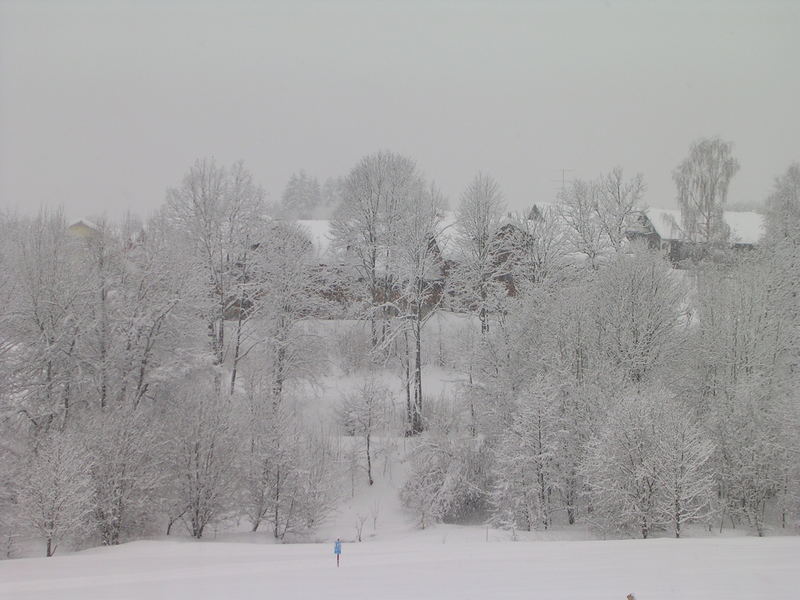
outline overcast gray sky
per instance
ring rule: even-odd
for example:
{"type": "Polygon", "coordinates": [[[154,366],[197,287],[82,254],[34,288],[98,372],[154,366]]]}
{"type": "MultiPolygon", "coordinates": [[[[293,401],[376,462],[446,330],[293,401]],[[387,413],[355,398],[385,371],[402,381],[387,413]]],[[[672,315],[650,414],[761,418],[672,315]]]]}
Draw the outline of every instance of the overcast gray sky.
{"type": "Polygon", "coordinates": [[[15,2],[0,0],[0,208],[36,209],[42,204],[63,205],[70,217],[121,214],[127,208],[144,215],[161,205],[167,187],[176,185],[196,157],[213,156],[225,164],[241,158],[273,198],[279,197],[291,173],[302,168],[321,179],[344,174],[364,155],[384,148],[414,157],[423,172],[437,181],[454,206],[462,189],[478,170],[489,172],[499,181],[512,208],[552,200],[562,177],[592,177],[619,164],[629,173],[643,172],[649,187],[648,205],[675,206],[671,172],[697,137],[717,135],[732,141],[742,168],[731,186],[730,202],[762,201],[776,176],[800,158],[800,2],[351,2],[91,2],[87,1],[15,2]]]}

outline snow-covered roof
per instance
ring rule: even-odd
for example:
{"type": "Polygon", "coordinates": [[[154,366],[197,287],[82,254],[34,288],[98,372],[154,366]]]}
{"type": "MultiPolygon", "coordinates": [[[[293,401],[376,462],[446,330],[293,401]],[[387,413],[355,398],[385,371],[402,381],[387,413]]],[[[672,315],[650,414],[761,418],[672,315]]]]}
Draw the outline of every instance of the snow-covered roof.
{"type": "Polygon", "coordinates": [[[88,237],[96,235],[101,229],[95,224],[87,219],[79,219],[68,226],[67,230],[76,235],[83,237],[88,237]]]}
{"type": "Polygon", "coordinates": [[[649,208],[644,211],[655,231],[661,239],[668,240],[676,240],[681,238],[681,231],[679,226],[681,222],[681,215],[680,210],[656,208],[649,208]]]}
{"type": "MultiPolygon", "coordinates": [[[[733,243],[750,244],[754,245],[758,243],[764,232],[763,215],[753,212],[744,212],[724,211],[723,218],[730,229],[730,241],[733,243]]],[[[650,208],[645,211],[655,231],[664,240],[676,240],[681,238],[680,224],[681,220],[681,211],[676,209],[650,208]]]]}
{"type": "Polygon", "coordinates": [[[725,220],[731,229],[731,236],[730,241],[734,243],[750,244],[754,245],[758,243],[764,233],[764,220],[763,215],[753,212],[741,212],[725,211],[724,216],[725,220]]]}

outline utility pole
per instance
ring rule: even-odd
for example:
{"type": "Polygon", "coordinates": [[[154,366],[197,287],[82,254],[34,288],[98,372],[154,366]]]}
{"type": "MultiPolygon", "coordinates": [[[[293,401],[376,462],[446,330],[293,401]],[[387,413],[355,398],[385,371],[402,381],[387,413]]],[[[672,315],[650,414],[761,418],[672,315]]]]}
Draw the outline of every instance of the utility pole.
{"type": "Polygon", "coordinates": [[[568,180],[567,174],[573,172],[575,169],[564,168],[559,169],[561,176],[560,180],[555,179],[550,181],[553,183],[560,184],[560,188],[557,189],[562,193],[566,190],[566,186],[569,181],[570,183],[572,179],[568,180]]]}

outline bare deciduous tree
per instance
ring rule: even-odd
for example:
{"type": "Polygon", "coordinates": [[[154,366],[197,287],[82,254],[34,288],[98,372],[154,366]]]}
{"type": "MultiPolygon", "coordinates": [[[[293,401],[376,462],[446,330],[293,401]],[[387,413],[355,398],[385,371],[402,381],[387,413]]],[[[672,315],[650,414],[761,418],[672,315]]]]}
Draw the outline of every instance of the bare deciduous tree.
{"type": "Polygon", "coordinates": [[[92,488],[92,518],[104,545],[118,545],[124,536],[152,530],[152,505],[163,488],[165,463],[163,457],[168,446],[168,434],[155,425],[158,421],[157,412],[132,405],[121,405],[92,415],[78,431],[85,440],[87,457],[91,459],[90,479],[92,488]]]}
{"type": "Polygon", "coordinates": [[[201,380],[197,383],[183,386],[173,399],[169,418],[177,426],[168,455],[171,462],[170,471],[177,480],[175,489],[177,504],[185,507],[182,518],[190,535],[198,539],[202,537],[207,525],[223,516],[226,510],[230,509],[235,482],[235,463],[240,439],[236,430],[235,413],[229,396],[221,398],[218,391],[210,383],[201,380]]]}
{"type": "Polygon", "coordinates": [[[619,368],[629,381],[640,382],[661,364],[664,357],[678,342],[679,326],[684,322],[686,292],[669,265],[660,254],[640,248],[633,255],[617,254],[610,265],[598,274],[594,316],[596,320],[598,350],[615,368],[619,368]]]}
{"type": "Polygon", "coordinates": [[[281,214],[285,217],[300,219],[311,219],[315,218],[322,200],[320,186],[317,179],[307,174],[303,169],[299,173],[292,174],[281,198],[281,214]]]}
{"type": "Polygon", "coordinates": [[[367,381],[358,392],[349,395],[344,398],[339,408],[339,419],[345,430],[355,435],[363,437],[367,477],[369,485],[373,485],[371,444],[372,436],[386,424],[387,414],[386,414],[388,390],[373,381],[367,381]]]}
{"type": "Polygon", "coordinates": [[[657,459],[659,463],[659,484],[662,490],[659,508],[663,515],[661,520],[670,527],[676,538],[680,538],[685,526],[693,522],[705,521],[711,517],[714,481],[709,464],[714,451],[714,446],[704,431],[694,423],[689,412],[678,405],[676,400],[669,398],[663,407],[662,420],[657,425],[661,431],[656,444],[657,459]]]}
{"type": "Polygon", "coordinates": [[[320,279],[311,260],[311,246],[303,233],[295,225],[288,223],[277,223],[264,230],[265,239],[256,250],[256,256],[253,263],[251,301],[243,313],[238,316],[240,325],[245,318],[247,329],[237,325],[232,378],[233,382],[239,361],[245,359],[256,346],[260,355],[250,360],[271,375],[272,402],[279,405],[287,382],[300,377],[311,378],[322,370],[319,338],[303,328],[302,322],[317,316],[324,304],[319,291],[320,279]]]}
{"type": "MultiPolygon", "coordinates": [[[[196,160],[180,186],[169,190],[167,197],[168,216],[180,234],[185,248],[195,262],[201,286],[205,288],[204,301],[198,306],[207,324],[209,346],[215,366],[221,368],[225,357],[225,321],[237,299],[234,289],[234,281],[240,276],[239,261],[258,243],[265,214],[262,189],[253,182],[252,177],[240,161],[229,168],[217,165],[213,159],[196,160]]],[[[217,386],[221,387],[221,372],[217,377],[217,386]]]]}
{"type": "Polygon", "coordinates": [[[566,225],[568,243],[572,251],[585,255],[591,268],[595,269],[599,267],[599,260],[606,252],[610,245],[604,226],[597,217],[597,186],[591,181],[577,179],[568,186],[560,191],[558,195],[561,221],[566,225]]]}
{"type": "Polygon", "coordinates": [[[423,390],[422,385],[422,334],[424,326],[435,313],[442,301],[444,283],[441,251],[437,243],[440,238],[442,213],[444,206],[444,199],[435,187],[425,188],[421,186],[408,197],[397,241],[398,297],[394,303],[400,323],[399,328],[403,332],[407,356],[407,387],[412,389],[413,393],[407,395],[407,434],[416,434],[422,431],[423,390]],[[410,343],[407,333],[411,333],[410,343]]]}
{"type": "Polygon", "coordinates": [[[773,190],[767,198],[766,202],[765,223],[765,239],[768,243],[785,242],[790,242],[796,245],[800,243],[800,163],[792,163],[784,174],[776,178],[773,190]]]}
{"type": "Polygon", "coordinates": [[[611,246],[617,251],[621,249],[626,239],[626,231],[635,212],[640,207],[646,188],[643,176],[640,172],[629,180],[625,181],[622,167],[617,166],[610,172],[600,177],[596,184],[597,196],[596,212],[603,230],[611,246]]]}
{"type": "Polygon", "coordinates": [[[727,242],[729,235],[729,229],[723,218],[730,181],[739,169],[739,164],[732,154],[732,144],[717,137],[699,139],[691,145],[689,154],[673,172],[678,194],[677,198],[681,211],[681,226],[685,237],[690,242],[707,246],[727,242]]]}
{"type": "Polygon", "coordinates": [[[25,469],[24,478],[18,489],[18,503],[25,519],[44,537],[46,544],[46,556],[52,556],[60,543],[71,536],[88,530],[89,518],[92,508],[92,488],[89,474],[91,465],[77,439],[69,434],[55,433],[41,440],[33,452],[25,469]]]}
{"type": "Polygon", "coordinates": [[[526,218],[516,218],[511,221],[514,227],[509,245],[513,258],[511,269],[515,290],[519,293],[525,284],[540,284],[558,277],[562,274],[567,264],[565,257],[568,251],[567,240],[560,222],[559,211],[553,207],[537,208],[526,218]]]}
{"type": "Polygon", "coordinates": [[[504,237],[498,235],[505,210],[505,205],[499,185],[491,176],[479,173],[467,187],[462,196],[457,212],[456,230],[457,234],[456,243],[459,263],[452,273],[451,284],[457,297],[462,304],[478,315],[481,325],[483,335],[489,332],[491,315],[496,312],[498,300],[506,295],[506,289],[501,280],[508,275],[508,253],[504,237]]]}
{"type": "Polygon", "coordinates": [[[387,302],[394,296],[395,253],[400,222],[410,195],[418,191],[421,182],[414,162],[408,158],[388,152],[380,152],[363,158],[351,171],[344,181],[342,187],[342,202],[332,223],[333,243],[341,252],[352,257],[356,273],[365,282],[368,306],[367,313],[371,324],[373,347],[384,341],[386,333],[386,322],[392,310],[387,302]]]}
{"type": "Polygon", "coordinates": [[[17,285],[18,295],[12,299],[11,310],[5,320],[4,337],[12,343],[14,350],[10,356],[11,384],[17,389],[13,401],[15,412],[25,416],[28,425],[38,432],[44,432],[54,425],[63,429],[69,421],[74,402],[78,401],[78,345],[89,325],[90,317],[85,308],[91,304],[84,286],[78,259],[77,240],[70,236],[62,213],[42,211],[36,218],[18,221],[11,230],[13,243],[18,252],[12,273],[17,285]]]}

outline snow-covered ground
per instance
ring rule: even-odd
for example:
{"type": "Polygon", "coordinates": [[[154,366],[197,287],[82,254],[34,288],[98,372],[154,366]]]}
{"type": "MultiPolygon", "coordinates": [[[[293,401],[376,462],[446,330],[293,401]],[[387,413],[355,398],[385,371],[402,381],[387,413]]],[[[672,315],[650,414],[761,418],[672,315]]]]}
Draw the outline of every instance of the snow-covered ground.
{"type": "Polygon", "coordinates": [[[480,528],[473,528],[476,540],[452,542],[438,530],[388,541],[344,545],[341,568],[336,568],[331,544],[266,545],[237,543],[144,541],[48,559],[24,559],[0,562],[0,598],[17,600],[204,599],[279,599],[372,600],[563,599],[622,600],[631,592],[639,600],[678,599],[682,600],[797,599],[800,595],[797,573],[800,537],[556,542],[488,542],[480,540],[480,528]]]}

